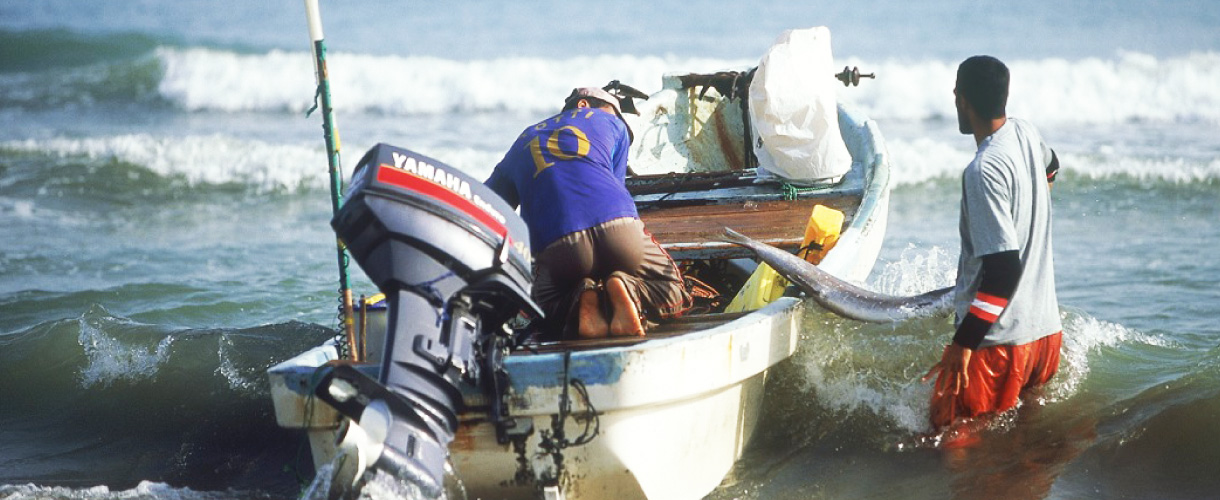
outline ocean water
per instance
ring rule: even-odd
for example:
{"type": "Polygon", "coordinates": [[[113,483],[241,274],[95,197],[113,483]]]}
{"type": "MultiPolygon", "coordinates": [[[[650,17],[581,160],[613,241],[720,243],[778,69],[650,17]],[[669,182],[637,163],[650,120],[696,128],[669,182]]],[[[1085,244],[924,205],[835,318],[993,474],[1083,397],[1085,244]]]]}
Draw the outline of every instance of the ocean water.
{"type": "MultiPolygon", "coordinates": [[[[1209,0],[1144,2],[1026,1],[685,2],[636,0],[612,4],[476,1],[419,5],[384,1],[322,3],[345,173],[370,146],[383,141],[413,149],[485,176],[521,128],[556,108],[571,87],[617,80],[654,92],[663,73],[739,69],[753,64],[784,29],[824,25],[832,29],[836,61],[879,75],[838,95],[878,121],[893,158],[894,178],[888,237],[868,286],[891,293],[913,293],[952,283],[956,260],[959,174],[973,151],[973,140],[957,133],[951,94],[956,63],[972,54],[993,54],[1008,62],[1014,76],[1009,111],[1038,125],[1064,162],[1053,196],[1058,288],[1066,331],[1062,371],[1040,395],[982,430],[979,445],[963,450],[941,450],[925,425],[929,385],[918,382],[952,334],[948,319],[928,319],[892,325],[862,325],[815,311],[806,316],[800,351],[771,377],[763,431],[711,499],[914,498],[1199,499],[1220,497],[1220,262],[1212,256],[1220,234],[1220,5],[1209,0]]],[[[336,324],[334,252],[320,116],[306,117],[315,89],[301,2],[0,0],[0,211],[0,499],[285,499],[297,497],[313,474],[303,436],[276,428],[263,370],[330,335],[336,324]]],[[[357,293],[374,291],[356,269],[357,293]]]]}

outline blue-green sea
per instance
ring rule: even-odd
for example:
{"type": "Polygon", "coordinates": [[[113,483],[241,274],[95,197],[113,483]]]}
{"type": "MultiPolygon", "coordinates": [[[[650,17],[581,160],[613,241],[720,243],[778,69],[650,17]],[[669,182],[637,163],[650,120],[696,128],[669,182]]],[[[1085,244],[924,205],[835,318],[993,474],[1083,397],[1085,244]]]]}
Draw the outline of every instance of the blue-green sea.
{"type": "MultiPolygon", "coordinates": [[[[571,88],[620,80],[648,92],[659,90],[662,73],[740,69],[754,64],[782,30],[824,25],[832,30],[835,62],[878,74],[837,96],[879,122],[894,168],[887,240],[867,286],[890,293],[915,293],[950,284],[957,267],[960,172],[974,152],[972,138],[957,134],[952,92],[957,62],[984,52],[1007,61],[1013,76],[1008,112],[1037,124],[1063,162],[1053,193],[1055,261],[1066,343],[1060,373],[1042,393],[991,425],[972,449],[944,450],[925,437],[928,385],[919,381],[952,335],[948,319],[923,319],[892,325],[862,325],[815,310],[805,318],[800,349],[769,380],[763,430],[711,499],[1034,498],[1069,499],[1220,499],[1220,108],[1220,4],[1207,0],[1098,3],[1081,0],[1006,2],[864,0],[853,2],[499,2],[377,2],[322,2],[344,174],[370,146],[383,141],[419,151],[483,178],[522,128],[553,112],[571,88]]],[[[334,334],[338,284],[320,115],[305,116],[316,94],[303,5],[295,0],[220,3],[198,0],[0,0],[0,499],[288,499],[297,497],[314,474],[303,435],[276,427],[264,369],[334,334]]],[[[355,267],[356,293],[376,292],[355,267]]]]}

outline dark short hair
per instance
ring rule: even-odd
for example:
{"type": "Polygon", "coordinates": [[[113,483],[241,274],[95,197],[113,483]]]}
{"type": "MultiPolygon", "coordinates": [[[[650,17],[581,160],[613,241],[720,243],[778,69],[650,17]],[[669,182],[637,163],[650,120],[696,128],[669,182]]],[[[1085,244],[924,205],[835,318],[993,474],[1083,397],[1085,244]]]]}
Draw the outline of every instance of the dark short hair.
{"type": "Polygon", "coordinates": [[[993,119],[1005,116],[1005,111],[1010,79],[1008,68],[1000,61],[994,57],[981,55],[968,58],[960,64],[957,73],[956,90],[974,109],[981,118],[993,119]]]}

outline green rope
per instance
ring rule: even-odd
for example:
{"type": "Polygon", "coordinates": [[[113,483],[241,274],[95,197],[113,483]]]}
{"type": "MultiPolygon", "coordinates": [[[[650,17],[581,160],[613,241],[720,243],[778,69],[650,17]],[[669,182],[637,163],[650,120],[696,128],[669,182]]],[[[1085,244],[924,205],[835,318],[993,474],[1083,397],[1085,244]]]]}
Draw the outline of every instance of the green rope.
{"type": "Polygon", "coordinates": [[[832,186],[828,184],[824,185],[818,185],[806,187],[802,187],[781,181],[780,187],[785,201],[793,201],[799,198],[801,195],[817,191],[824,191],[832,186]]]}
{"type": "Polygon", "coordinates": [[[811,188],[802,188],[783,181],[781,187],[785,201],[792,201],[797,200],[800,194],[812,191],[814,190],[811,188]]]}

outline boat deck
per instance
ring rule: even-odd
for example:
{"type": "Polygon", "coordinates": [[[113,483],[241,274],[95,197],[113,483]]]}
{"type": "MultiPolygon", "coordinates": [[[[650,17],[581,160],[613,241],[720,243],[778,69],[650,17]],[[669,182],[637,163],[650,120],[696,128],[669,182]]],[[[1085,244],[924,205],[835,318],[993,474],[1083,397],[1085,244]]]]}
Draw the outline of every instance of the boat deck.
{"type": "Polygon", "coordinates": [[[691,315],[668,320],[649,329],[647,336],[639,337],[611,337],[599,339],[555,341],[532,344],[523,352],[534,353],[541,353],[571,351],[578,351],[616,347],[631,346],[649,340],[679,336],[691,332],[710,329],[746,315],[747,311],[735,313],[720,313],[691,315]]]}
{"type": "MultiPolygon", "coordinates": [[[[750,173],[730,172],[717,174],[691,174],[631,177],[627,185],[635,198],[640,216],[646,227],[675,260],[707,260],[753,258],[753,253],[746,248],[719,240],[726,226],[757,240],[795,253],[799,249],[810,216],[815,205],[823,205],[844,213],[846,228],[855,216],[862,199],[862,176],[848,175],[838,183],[787,192],[776,183],[757,184],[750,173]]],[[[542,353],[589,350],[630,346],[649,340],[678,336],[692,332],[710,329],[741,317],[746,313],[693,314],[664,322],[649,328],[647,337],[622,337],[591,340],[572,340],[532,343],[522,353],[542,353]]],[[[731,293],[736,287],[724,289],[731,293]]]]}

